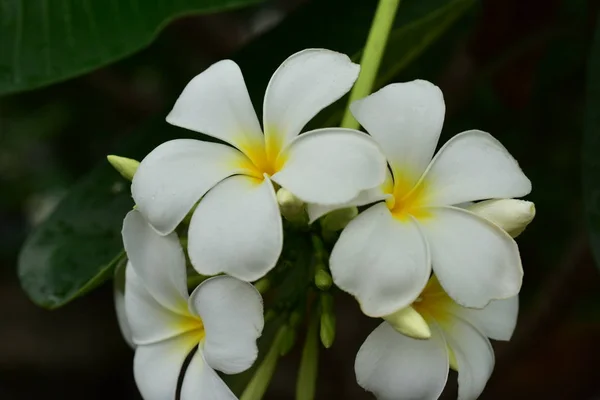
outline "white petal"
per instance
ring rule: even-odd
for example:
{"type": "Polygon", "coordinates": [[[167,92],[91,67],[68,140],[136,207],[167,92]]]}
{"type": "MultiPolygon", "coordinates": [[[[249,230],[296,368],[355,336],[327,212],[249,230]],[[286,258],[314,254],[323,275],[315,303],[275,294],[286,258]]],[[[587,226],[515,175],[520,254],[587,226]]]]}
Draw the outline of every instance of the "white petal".
{"type": "Polygon", "coordinates": [[[439,397],[445,386],[447,378],[449,366],[448,356],[444,339],[434,326],[431,339],[425,340],[412,339],[397,332],[385,321],[372,332],[360,348],[355,361],[355,373],[360,386],[374,393],[378,399],[387,400],[408,399],[435,400],[439,397]]]}
{"type": "Polygon", "coordinates": [[[389,170],[386,173],[386,179],[383,184],[374,188],[361,191],[356,197],[346,203],[330,205],[326,205],[314,203],[310,203],[306,205],[306,210],[309,217],[309,223],[311,223],[330,212],[343,208],[356,206],[357,207],[362,206],[379,201],[384,200],[389,197],[393,187],[393,179],[389,170]]]}
{"type": "Polygon", "coordinates": [[[126,283],[124,305],[128,323],[131,330],[132,340],[135,344],[140,345],[150,344],[173,337],[197,328],[198,324],[193,317],[186,312],[185,314],[175,312],[163,306],[152,296],[129,262],[126,269],[126,283]]]}
{"type": "Polygon", "coordinates": [[[175,399],[178,379],[184,361],[194,347],[198,345],[198,336],[194,333],[188,333],[174,338],[149,345],[139,346],[136,350],[134,360],[134,375],[137,386],[144,400],[162,400],[175,399]]]}
{"type": "Polygon", "coordinates": [[[127,317],[125,307],[125,264],[121,263],[115,268],[113,287],[113,295],[117,320],[122,336],[128,345],[133,349],[136,347],[133,341],[131,329],[127,317]]]}
{"type": "Polygon", "coordinates": [[[237,398],[231,391],[225,383],[207,363],[203,356],[202,351],[198,350],[191,359],[190,363],[185,372],[182,385],[180,399],[183,400],[237,400],[237,398]]]}
{"type": "Polygon", "coordinates": [[[223,272],[246,281],[252,281],[260,278],[275,266],[282,249],[283,239],[282,222],[273,187],[269,179],[259,180],[243,176],[234,176],[220,183],[207,194],[199,204],[190,223],[188,239],[188,250],[192,264],[200,274],[213,275],[223,272]]]}
{"type": "Polygon", "coordinates": [[[519,306],[518,295],[508,299],[491,301],[484,309],[474,309],[459,307],[455,310],[456,314],[471,324],[488,337],[495,340],[501,340],[506,341],[510,340],[515,328],[517,321],[519,306]]]}
{"type": "Polygon", "coordinates": [[[247,157],[234,148],[220,144],[188,139],[177,139],[162,144],[156,148],[144,158],[134,176],[132,184],[132,195],[138,209],[156,230],[162,234],[167,234],[173,231],[194,205],[207,191],[224,178],[244,171],[244,164],[248,162],[247,157]]]}
{"type": "Polygon", "coordinates": [[[498,226],[465,210],[452,207],[429,208],[429,218],[418,220],[427,239],[431,253],[431,259],[434,271],[445,291],[459,304],[468,307],[481,308],[487,305],[490,300],[508,298],[516,295],[520,290],[523,273],[518,247],[513,239],[498,226]]]}
{"type": "Polygon", "coordinates": [[[359,65],[353,63],[345,54],[323,49],[307,49],[293,55],[283,62],[274,74],[270,81],[266,91],[263,108],[263,121],[265,128],[265,135],[267,143],[272,143],[281,149],[294,138],[311,119],[320,111],[337,100],[350,90],[358,76],[360,69],[359,65]]]}
{"type": "Polygon", "coordinates": [[[431,160],[435,150],[443,124],[445,112],[445,106],[442,92],[438,87],[427,81],[421,80],[416,80],[411,82],[390,84],[370,96],[352,103],[350,109],[355,117],[367,131],[380,144],[397,179],[400,179],[398,174],[402,174],[403,181],[411,185],[417,182],[431,160]]]}
{"type": "Polygon", "coordinates": [[[264,325],[262,299],[258,291],[250,284],[229,276],[219,276],[206,280],[195,289],[190,298],[190,310],[202,319],[206,335],[204,347],[204,356],[209,365],[213,368],[228,374],[239,373],[249,368],[256,359],[258,351],[256,341],[261,334],[264,325]]]}
{"type": "Polygon", "coordinates": [[[479,397],[493,371],[495,361],[493,350],[489,341],[486,337],[473,326],[459,318],[453,318],[452,320],[440,324],[443,330],[448,345],[452,350],[456,359],[458,368],[458,400],[474,400],[479,397]]]}
{"type": "Polygon", "coordinates": [[[185,88],[166,119],[170,124],[202,133],[220,139],[233,145],[242,150],[255,145],[263,146],[264,140],[258,119],[253,107],[239,66],[231,60],[223,60],[214,64],[192,79],[185,88]]]}
{"type": "Polygon", "coordinates": [[[472,130],[456,135],[443,146],[435,157],[425,175],[424,180],[431,192],[427,202],[431,205],[451,205],[469,201],[496,198],[508,198],[524,196],[531,191],[531,183],[519,166],[517,162],[509,153],[500,142],[493,138],[490,134],[480,131],[472,130]]]}
{"type": "Polygon", "coordinates": [[[133,268],[153,297],[162,305],[176,312],[186,312],[188,297],[187,288],[186,265],[185,257],[176,233],[172,233],[166,236],[161,236],[152,229],[139,212],[134,210],[128,213],[124,220],[122,233],[124,246],[133,268]]]}
{"type": "Polygon", "coordinates": [[[374,188],[382,184],[386,175],[386,161],[378,146],[369,136],[354,130],[339,128],[328,128],[308,132],[295,138],[282,156],[286,160],[282,169],[272,177],[273,180],[307,203],[338,204],[352,200],[363,190],[374,188]]]}
{"type": "Polygon", "coordinates": [[[400,222],[394,218],[383,202],[373,206],[353,219],[342,232],[331,253],[330,264],[333,279],[337,286],[356,297],[360,304],[363,312],[368,316],[377,317],[388,315],[411,304],[418,296],[428,281],[431,269],[427,245],[416,223],[410,220],[400,222]]]}

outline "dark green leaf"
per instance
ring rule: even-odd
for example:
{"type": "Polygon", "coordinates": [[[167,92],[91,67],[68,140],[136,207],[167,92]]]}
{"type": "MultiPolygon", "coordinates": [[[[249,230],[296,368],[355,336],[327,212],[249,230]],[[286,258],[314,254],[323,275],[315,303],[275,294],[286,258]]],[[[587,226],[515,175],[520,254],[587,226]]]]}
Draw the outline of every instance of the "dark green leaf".
{"type": "Polygon", "coordinates": [[[596,25],[596,30],[588,65],[586,110],[582,154],[583,172],[583,191],[586,214],[592,250],[598,265],[600,265],[600,153],[600,13],[596,25]]]}
{"type": "Polygon", "coordinates": [[[185,14],[215,12],[253,4],[261,0],[187,0],[171,1],[133,0],[129,1],[85,0],[0,0],[0,36],[2,43],[0,50],[0,95],[8,93],[32,89],[87,72],[126,56],[149,44],[161,28],[174,18],[185,14]]]}
{"type": "MultiPolygon", "coordinates": [[[[56,308],[75,298],[110,275],[112,262],[122,249],[120,233],[123,218],[132,205],[128,184],[103,160],[100,166],[71,190],[50,218],[41,225],[28,239],[22,250],[19,262],[19,273],[24,289],[37,304],[49,308],[56,308]]],[[[323,47],[353,55],[361,50],[377,3],[359,0],[320,0],[312,3],[290,17],[280,26],[247,47],[235,57],[244,72],[247,84],[255,105],[261,104],[265,88],[272,73],[283,60],[294,52],[308,47],[323,47]],[[330,23],[333,15],[337,19],[335,24],[330,23]]],[[[422,50],[424,41],[430,41],[431,30],[441,33],[434,25],[455,20],[454,14],[447,14],[452,5],[471,4],[473,0],[455,0],[450,3],[444,0],[405,0],[400,9],[398,32],[405,32],[407,39],[397,33],[402,48],[396,48],[393,41],[388,48],[388,55],[381,72],[385,77],[390,70],[399,71],[398,63],[407,64],[410,60],[389,55],[410,53],[413,60],[420,52],[410,52],[412,40],[422,50]]],[[[132,136],[129,145],[114,154],[140,159],[156,145],[170,139],[194,134],[184,130],[170,127],[165,123],[163,114],[157,121],[132,136]]],[[[336,109],[332,107],[322,115],[329,118],[336,109]]]]}

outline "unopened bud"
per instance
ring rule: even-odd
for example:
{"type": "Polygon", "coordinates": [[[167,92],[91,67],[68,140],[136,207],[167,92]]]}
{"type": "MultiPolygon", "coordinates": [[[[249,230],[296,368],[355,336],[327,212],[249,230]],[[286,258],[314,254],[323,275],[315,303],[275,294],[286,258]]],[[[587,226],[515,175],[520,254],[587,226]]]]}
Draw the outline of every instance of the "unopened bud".
{"type": "Polygon", "coordinates": [[[283,336],[279,351],[280,356],[284,356],[290,352],[294,345],[296,340],[296,329],[295,329],[288,325],[286,328],[285,335],[283,336]]]}
{"type": "Polygon", "coordinates": [[[320,330],[320,338],[322,343],[325,348],[330,348],[334,341],[336,333],[336,319],[335,314],[333,308],[333,296],[329,293],[321,293],[321,307],[320,330]]]}
{"type": "Polygon", "coordinates": [[[431,336],[431,331],[429,326],[420,313],[415,310],[414,308],[410,306],[399,310],[387,316],[383,317],[394,329],[400,333],[415,339],[429,339],[431,336]]]}
{"type": "Polygon", "coordinates": [[[466,208],[470,211],[496,224],[514,238],[524,231],[528,224],[534,219],[536,211],[534,203],[527,201],[515,199],[501,199],[497,200],[489,200],[478,202],[466,208]]]}
{"type": "Polygon", "coordinates": [[[280,209],[282,215],[288,220],[292,222],[301,223],[308,223],[308,217],[305,210],[305,206],[304,202],[295,196],[295,195],[284,188],[280,188],[277,192],[276,196],[280,209]]]}
{"type": "Polygon", "coordinates": [[[358,211],[357,207],[347,207],[330,212],[320,219],[321,227],[322,225],[323,230],[328,231],[334,232],[345,228],[348,223],[354,218],[358,215],[358,211]]]}
{"type": "Polygon", "coordinates": [[[270,280],[267,278],[263,278],[254,283],[254,287],[256,288],[259,293],[264,294],[270,287],[270,280]]]}
{"type": "Polygon", "coordinates": [[[315,274],[315,279],[314,277],[315,285],[321,290],[327,290],[331,287],[332,283],[332,278],[330,274],[322,268],[318,268],[315,274]]]}
{"type": "Polygon", "coordinates": [[[139,166],[140,162],[136,160],[124,157],[114,155],[110,155],[106,158],[112,166],[127,180],[132,181],[133,177],[139,166]]]}

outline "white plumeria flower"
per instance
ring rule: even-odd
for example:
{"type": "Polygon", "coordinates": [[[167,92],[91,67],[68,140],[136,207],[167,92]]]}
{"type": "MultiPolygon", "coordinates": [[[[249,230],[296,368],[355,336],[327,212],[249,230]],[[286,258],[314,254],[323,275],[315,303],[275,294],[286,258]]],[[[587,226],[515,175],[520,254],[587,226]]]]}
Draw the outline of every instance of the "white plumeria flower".
{"type": "MultiPolygon", "coordinates": [[[[456,302],[467,307],[482,308],[491,300],[513,297],[519,292],[523,274],[518,247],[513,239],[503,230],[492,222],[456,205],[484,199],[520,197],[530,192],[531,184],[514,159],[502,145],[489,134],[479,131],[468,131],[457,135],[447,142],[432,159],[443,124],[445,109],[443,96],[439,88],[429,82],[417,80],[388,86],[368,97],[353,103],[351,109],[355,117],[380,145],[386,155],[390,169],[386,182],[379,189],[363,192],[353,203],[362,204],[385,199],[360,214],[347,225],[333,249],[330,261],[332,276],[337,286],[355,296],[365,314],[375,317],[387,315],[412,303],[420,293],[430,277],[432,266],[443,287],[456,302]]],[[[313,209],[311,219],[318,217],[313,209]]]]}
{"type": "Polygon", "coordinates": [[[264,135],[254,110],[238,65],[229,60],[218,62],[194,78],[186,87],[167,118],[169,123],[214,137],[231,145],[184,139],[169,141],[154,149],[141,163],[133,179],[132,193],[138,209],[156,230],[163,235],[172,232],[201,197],[190,223],[188,238],[188,251],[192,263],[199,273],[209,275],[224,272],[240,279],[252,281],[262,277],[275,265],[281,252],[283,240],[282,223],[273,183],[280,185],[303,201],[320,204],[334,204],[349,201],[362,191],[379,185],[385,180],[385,159],[378,146],[369,136],[358,131],[339,128],[321,129],[298,135],[306,123],[321,110],[341,97],[351,88],[359,72],[359,67],[345,55],[328,50],[310,49],[292,55],[275,72],[266,90],[263,108],[264,135]]]}
{"type": "Polygon", "coordinates": [[[237,398],[217,374],[215,370],[230,374],[239,373],[249,368],[257,358],[256,340],[261,334],[264,325],[262,299],[257,290],[250,284],[228,276],[219,276],[208,279],[202,283],[188,296],[187,288],[185,256],[175,232],[165,236],[158,235],[147,223],[139,212],[131,211],[125,219],[123,229],[123,240],[130,262],[127,266],[124,303],[128,326],[135,347],[134,366],[134,377],[139,390],[145,400],[167,400],[176,398],[178,378],[186,359],[194,352],[183,376],[180,399],[230,400],[237,398]]]}
{"type": "Polygon", "coordinates": [[[412,308],[421,315],[428,324],[431,331],[431,339],[416,339],[398,333],[388,322],[384,322],[372,332],[360,348],[355,361],[355,371],[358,383],[364,388],[372,392],[380,399],[398,400],[405,399],[433,400],[438,398],[444,389],[450,367],[458,371],[458,398],[462,400],[474,400],[481,394],[494,368],[494,353],[488,338],[496,340],[509,340],[515,328],[518,311],[518,297],[502,300],[492,301],[484,309],[470,309],[459,306],[446,294],[434,275],[412,308]]]}

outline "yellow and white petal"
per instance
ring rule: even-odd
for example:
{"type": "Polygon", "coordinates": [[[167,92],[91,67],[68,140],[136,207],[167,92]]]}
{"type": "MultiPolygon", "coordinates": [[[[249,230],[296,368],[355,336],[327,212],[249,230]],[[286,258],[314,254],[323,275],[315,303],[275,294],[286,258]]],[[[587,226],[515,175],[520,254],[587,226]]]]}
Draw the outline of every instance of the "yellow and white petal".
{"type": "Polygon", "coordinates": [[[519,304],[518,295],[510,298],[502,300],[493,300],[484,309],[473,309],[461,307],[456,307],[454,313],[476,327],[480,331],[488,337],[495,340],[509,341],[514,331],[518,316],[519,304]]]}
{"type": "Polygon", "coordinates": [[[498,226],[465,210],[452,207],[427,208],[430,217],[418,221],[428,241],[433,269],[440,283],[449,296],[459,304],[466,307],[482,308],[492,300],[509,298],[518,294],[522,282],[523,272],[518,248],[514,240],[498,226]]]}
{"type": "Polygon", "coordinates": [[[137,387],[144,400],[156,400],[175,399],[177,387],[178,378],[185,360],[194,347],[198,345],[198,335],[192,332],[153,344],[139,346],[136,350],[134,358],[134,376],[137,387]]]}
{"type": "Polygon", "coordinates": [[[192,79],[185,88],[166,119],[170,124],[205,134],[217,138],[233,145],[243,151],[249,147],[258,146],[264,146],[264,137],[244,81],[242,73],[238,65],[230,60],[223,60],[214,64],[192,79]]]}
{"type": "Polygon", "coordinates": [[[452,205],[465,202],[485,199],[521,197],[531,192],[531,182],[524,174],[517,162],[504,147],[501,143],[486,132],[473,130],[464,132],[455,136],[446,143],[435,156],[424,176],[424,182],[428,191],[427,201],[429,205],[452,205]]]}
{"type": "Polygon", "coordinates": [[[350,109],[355,117],[367,131],[381,146],[392,168],[395,178],[410,187],[415,184],[427,167],[433,156],[443,125],[445,113],[445,105],[442,92],[438,87],[428,81],[420,80],[415,80],[410,82],[391,84],[363,99],[352,102],[350,109]]]}
{"type": "Polygon", "coordinates": [[[330,212],[340,209],[350,207],[358,207],[384,200],[388,198],[393,189],[393,179],[389,170],[387,170],[385,180],[383,184],[374,188],[361,191],[356,197],[349,201],[341,204],[327,205],[312,203],[306,204],[306,210],[309,217],[309,223],[311,223],[330,212]]]}
{"type": "Polygon", "coordinates": [[[353,219],[342,232],[331,253],[330,264],[333,280],[338,287],[356,297],[364,314],[373,317],[380,317],[388,315],[411,304],[418,296],[429,279],[431,268],[427,244],[416,223],[410,219],[400,222],[393,217],[384,203],[373,206],[353,219]]]}
{"type": "Polygon", "coordinates": [[[449,366],[448,355],[444,339],[435,326],[432,332],[432,337],[427,340],[420,340],[407,337],[395,331],[388,323],[384,322],[375,329],[368,337],[359,350],[355,362],[355,371],[358,383],[363,388],[375,394],[378,399],[385,400],[408,399],[437,400],[444,388],[447,380],[449,366]]]}
{"type": "Polygon", "coordinates": [[[493,371],[495,361],[493,349],[488,339],[472,325],[459,318],[454,318],[444,323],[440,322],[448,346],[452,351],[457,363],[458,371],[458,400],[473,400],[477,399],[484,389],[487,382],[493,371]]]}
{"type": "Polygon", "coordinates": [[[377,187],[383,183],[386,175],[386,163],[385,158],[378,146],[369,136],[354,130],[339,128],[326,128],[305,133],[295,138],[282,155],[285,160],[284,167],[271,178],[305,202],[329,205],[347,202],[358,196],[361,191],[377,187]]]}
{"type": "Polygon", "coordinates": [[[118,325],[122,335],[127,344],[133,349],[136,347],[133,341],[131,329],[127,317],[125,307],[125,263],[120,263],[115,270],[113,284],[113,297],[118,325]]]}
{"type": "Polygon", "coordinates": [[[203,347],[204,358],[210,367],[228,374],[235,374],[244,371],[250,367],[256,359],[258,351],[256,341],[260,336],[264,327],[262,297],[252,284],[227,276],[218,276],[205,281],[196,288],[190,297],[190,311],[202,319],[206,335],[203,347]]]}
{"type": "Polygon", "coordinates": [[[263,120],[265,131],[265,138],[270,152],[276,155],[280,149],[284,148],[318,112],[337,100],[350,90],[358,76],[361,66],[352,62],[347,55],[329,50],[321,49],[308,49],[296,53],[284,61],[274,74],[270,81],[265,94],[263,109],[263,120]]]}
{"type": "Polygon", "coordinates": [[[262,277],[275,266],[281,252],[283,243],[282,221],[274,189],[269,179],[260,180],[244,176],[234,176],[225,180],[213,188],[202,200],[195,211],[190,224],[188,239],[188,252],[194,268],[202,275],[213,275],[223,272],[245,281],[253,281],[262,277]]]}
{"type": "Polygon", "coordinates": [[[177,139],[163,143],[145,157],[133,178],[132,187],[132,195],[138,209],[155,229],[162,234],[168,234],[174,230],[201,197],[217,183],[228,176],[246,171],[245,165],[249,164],[248,158],[239,151],[229,146],[221,144],[188,139],[177,139]]]}
{"type": "Polygon", "coordinates": [[[185,257],[178,238],[175,232],[165,236],[159,236],[146,221],[139,211],[133,210],[128,213],[124,220],[122,232],[124,247],[133,268],[152,296],[165,307],[175,312],[186,314],[188,297],[187,287],[186,264],[185,257]]]}
{"type": "Polygon", "coordinates": [[[193,356],[185,372],[182,384],[180,400],[196,400],[200,399],[215,400],[238,400],[225,383],[211,367],[207,363],[202,353],[202,349],[199,349],[193,356]]]}
{"type": "Polygon", "coordinates": [[[138,345],[144,345],[154,343],[171,338],[198,328],[199,324],[197,319],[190,315],[186,315],[172,311],[159,303],[151,294],[129,262],[126,269],[126,282],[124,302],[124,307],[128,325],[131,330],[132,342],[138,345]]]}

